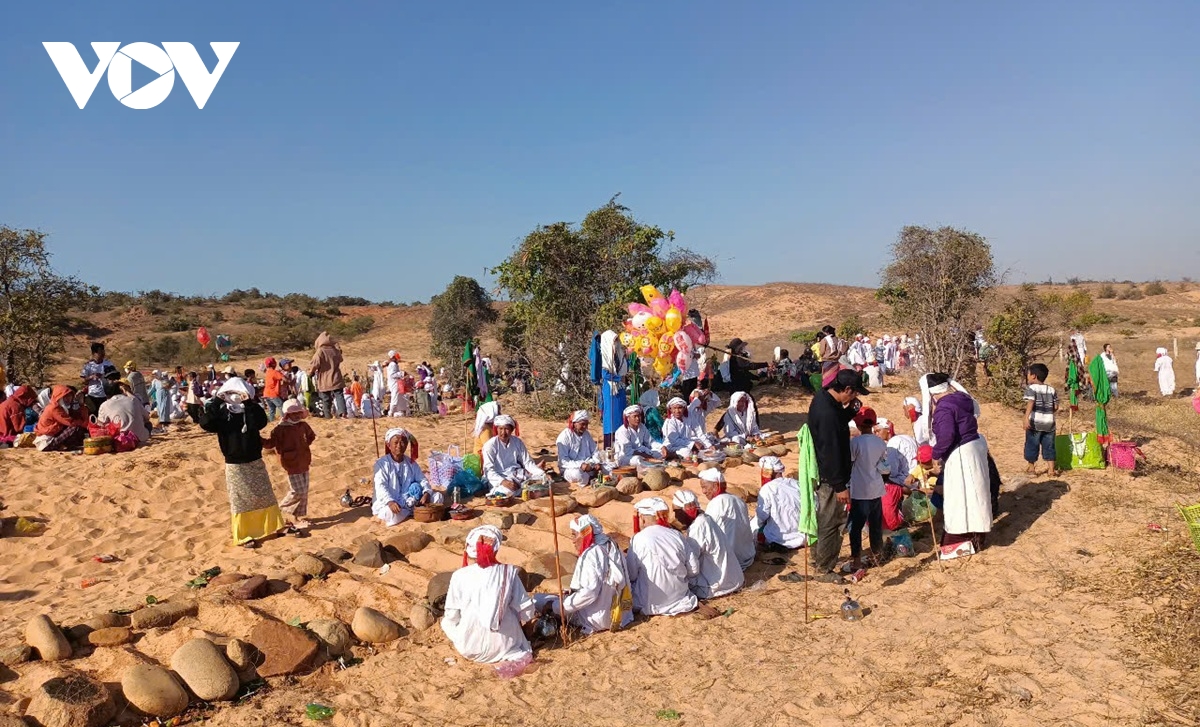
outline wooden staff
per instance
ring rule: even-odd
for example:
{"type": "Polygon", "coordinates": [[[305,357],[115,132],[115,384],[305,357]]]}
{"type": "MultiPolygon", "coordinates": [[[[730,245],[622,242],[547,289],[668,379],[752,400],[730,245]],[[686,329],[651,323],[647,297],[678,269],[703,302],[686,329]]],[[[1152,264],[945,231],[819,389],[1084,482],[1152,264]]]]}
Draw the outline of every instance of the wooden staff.
{"type": "Polygon", "coordinates": [[[549,489],[550,508],[557,581],[557,593],[559,601],[559,613],[561,622],[560,626],[564,647],[568,642],[568,631],[563,600],[562,573],[557,526],[557,515],[553,489],[553,484],[551,483],[549,489]]]}
{"type": "Polygon", "coordinates": [[[809,622],[809,562],[811,543],[806,543],[806,551],[803,555],[804,565],[804,607],[805,611],[804,622],[807,626],[809,622]]]}

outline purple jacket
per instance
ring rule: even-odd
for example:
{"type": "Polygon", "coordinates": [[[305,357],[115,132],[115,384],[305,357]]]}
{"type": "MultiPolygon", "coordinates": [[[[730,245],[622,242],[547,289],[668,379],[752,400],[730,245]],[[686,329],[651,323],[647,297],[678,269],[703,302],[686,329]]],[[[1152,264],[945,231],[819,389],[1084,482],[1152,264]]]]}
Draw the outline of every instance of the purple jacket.
{"type": "Polygon", "coordinates": [[[973,399],[969,395],[956,391],[938,400],[933,409],[931,427],[936,443],[933,448],[933,458],[944,462],[952,452],[960,446],[979,439],[973,399]]]}

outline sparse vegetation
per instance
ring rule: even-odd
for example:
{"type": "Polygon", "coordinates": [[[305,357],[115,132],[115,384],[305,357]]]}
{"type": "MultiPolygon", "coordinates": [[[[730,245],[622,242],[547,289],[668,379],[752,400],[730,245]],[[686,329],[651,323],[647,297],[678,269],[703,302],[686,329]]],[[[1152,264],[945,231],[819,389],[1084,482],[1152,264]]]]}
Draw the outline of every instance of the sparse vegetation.
{"type": "Polygon", "coordinates": [[[857,335],[870,333],[857,315],[852,315],[842,321],[836,328],[837,333],[840,338],[853,338],[857,335]]]}
{"type": "Polygon", "coordinates": [[[1132,284],[1125,291],[1121,292],[1117,299],[1121,300],[1142,300],[1145,296],[1141,289],[1140,290],[1136,284],[1132,284]]]}
{"type": "Polygon", "coordinates": [[[1168,289],[1159,281],[1153,281],[1146,285],[1143,292],[1147,296],[1154,296],[1166,294],[1168,289]]]}
{"type": "Polygon", "coordinates": [[[432,298],[432,313],[428,326],[432,341],[432,354],[451,372],[457,374],[461,367],[458,363],[468,341],[478,337],[485,327],[495,322],[498,317],[489,295],[474,278],[463,276],[456,276],[442,293],[432,298]]]}
{"type": "Polygon", "coordinates": [[[1117,297],[1117,292],[1114,286],[1110,283],[1104,283],[1099,289],[1096,296],[1099,299],[1113,299],[1117,297]]]}

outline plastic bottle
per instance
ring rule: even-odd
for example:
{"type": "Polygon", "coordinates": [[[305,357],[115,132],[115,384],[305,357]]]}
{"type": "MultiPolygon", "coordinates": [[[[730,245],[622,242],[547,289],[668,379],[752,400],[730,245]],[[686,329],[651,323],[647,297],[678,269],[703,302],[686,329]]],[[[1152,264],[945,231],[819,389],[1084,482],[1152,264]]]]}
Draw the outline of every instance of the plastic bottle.
{"type": "Polygon", "coordinates": [[[511,660],[502,662],[495,667],[496,675],[502,679],[511,679],[521,675],[532,661],[532,657],[527,655],[515,660],[511,660]]]}
{"type": "Polygon", "coordinates": [[[842,618],[847,621],[860,621],[863,617],[863,613],[860,604],[855,600],[851,598],[849,590],[845,589],[845,600],[841,607],[842,618]]]}

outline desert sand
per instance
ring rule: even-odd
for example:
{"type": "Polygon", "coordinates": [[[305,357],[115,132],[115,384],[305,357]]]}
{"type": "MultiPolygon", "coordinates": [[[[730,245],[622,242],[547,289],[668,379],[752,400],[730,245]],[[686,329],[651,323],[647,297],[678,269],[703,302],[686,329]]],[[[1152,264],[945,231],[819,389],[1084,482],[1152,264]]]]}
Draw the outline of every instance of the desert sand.
{"type": "MultiPolygon", "coordinates": [[[[1163,598],[1140,598],[1129,575],[1149,561],[1168,571],[1187,539],[1172,503],[1199,499],[1191,446],[1161,435],[1144,442],[1150,462],[1174,462],[1175,472],[1135,478],[1117,471],[1081,471],[1030,480],[1023,475],[1021,414],[987,403],[980,424],[1005,479],[999,513],[986,550],[975,556],[939,564],[931,558],[927,527],[916,558],[895,558],[849,589],[869,612],[860,623],[837,618],[843,587],[814,583],[807,588],[811,618],[804,622],[805,586],[776,576],[804,570],[804,551],[788,556],[760,553],[743,592],[712,602],[725,616],[639,619],[630,629],[539,651],[535,670],[508,682],[458,656],[437,626],[381,646],[354,648],[363,662],[344,670],[329,662],[304,675],[271,680],[268,688],[238,703],[188,713],[215,726],[305,725],[304,704],[315,701],[338,709],[330,725],[507,725],[540,724],[645,725],[665,723],[660,710],[675,710],[687,725],[898,724],[969,725],[1069,724],[1074,725],[1194,724],[1197,705],[1172,702],[1170,690],[1193,678],[1167,666],[1138,638],[1138,626],[1167,604],[1163,598]],[[1146,523],[1167,524],[1166,532],[1151,531],[1146,523]]],[[[387,530],[364,508],[344,509],[338,500],[346,489],[364,495],[375,452],[371,421],[309,420],[318,434],[312,470],[311,538],[274,538],[253,552],[231,546],[222,460],[214,438],[187,424],[134,453],[95,457],[11,449],[0,454],[6,537],[17,515],[46,521],[43,536],[0,538],[0,647],[18,644],[26,621],[43,612],[65,627],[107,610],[158,600],[200,599],[199,614],[169,628],[149,630],[134,644],[85,652],[68,664],[116,688],[126,667],[145,660],[167,665],[174,648],[195,635],[240,639],[263,616],[304,622],[323,617],[349,622],[356,608],[369,605],[404,623],[432,575],[459,566],[467,523],[406,524],[387,530]],[[229,603],[218,586],[191,592],[183,585],[207,568],[283,579],[296,555],[336,546],[354,552],[359,538],[387,539],[408,529],[429,531],[435,543],[382,572],[348,563],[324,579],[252,602],[229,603]],[[100,553],[118,556],[110,565],[92,561],[100,553]]],[[[809,399],[795,390],[770,388],[758,394],[762,427],[794,434],[804,421],[809,399]]],[[[405,420],[426,452],[468,443],[469,417],[455,414],[405,420]]],[[[511,528],[498,559],[516,565],[553,551],[549,517],[511,528]]],[[[0,711],[16,709],[59,666],[35,662],[0,670],[0,711]]],[[[894,378],[868,402],[880,415],[899,421],[901,400],[914,389],[912,379],[894,378]]],[[[551,448],[562,423],[533,420],[512,400],[530,449],[551,448]]],[[[631,535],[632,504],[626,497],[593,510],[610,531],[631,535]]],[[[349,360],[372,360],[390,345],[373,337],[346,346],[349,360]]],[[[729,482],[753,489],[758,470],[749,465],[729,469],[729,482]]],[[[764,345],[789,345],[776,330],[756,329],[747,337],[764,345]]],[[[275,458],[266,459],[279,496],[287,482],[275,458]]],[[[142,725],[142,718],[123,708],[118,723],[142,725]]],[[[700,493],[692,476],[681,485],[700,493]]],[[[571,516],[558,518],[560,535],[571,516]]]]}

